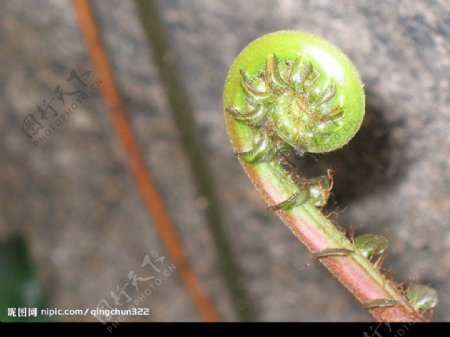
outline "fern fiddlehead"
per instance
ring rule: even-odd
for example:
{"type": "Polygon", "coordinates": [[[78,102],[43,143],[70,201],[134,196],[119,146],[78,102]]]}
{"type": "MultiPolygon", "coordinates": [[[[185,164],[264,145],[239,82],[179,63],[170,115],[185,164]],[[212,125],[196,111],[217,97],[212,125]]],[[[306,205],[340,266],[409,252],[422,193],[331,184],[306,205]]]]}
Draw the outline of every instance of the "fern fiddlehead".
{"type": "Polygon", "coordinates": [[[269,205],[297,237],[379,321],[425,321],[423,313],[431,310],[436,304],[437,296],[429,288],[411,287],[404,297],[401,286],[388,279],[379,271],[388,240],[379,235],[367,234],[350,240],[322,214],[320,208],[326,205],[332,186],[331,173],[315,178],[307,178],[289,168],[287,157],[292,152],[300,156],[307,152],[322,153],[339,149],[350,141],[361,125],[365,109],[363,85],[353,64],[339,49],[319,37],[306,33],[291,31],[281,31],[266,35],[250,43],[238,56],[229,71],[225,84],[223,102],[227,130],[233,147],[246,173],[269,205]]]}

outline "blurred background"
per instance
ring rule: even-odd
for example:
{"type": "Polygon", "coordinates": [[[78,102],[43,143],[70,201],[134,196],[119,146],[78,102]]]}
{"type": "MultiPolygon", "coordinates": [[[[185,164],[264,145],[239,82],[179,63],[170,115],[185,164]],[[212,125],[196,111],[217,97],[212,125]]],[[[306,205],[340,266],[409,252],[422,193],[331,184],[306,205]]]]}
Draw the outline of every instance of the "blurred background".
{"type": "Polygon", "coordinates": [[[337,221],[349,233],[374,233],[387,235],[390,245],[385,267],[389,276],[407,285],[415,281],[433,286],[439,293],[439,303],[434,313],[434,320],[450,321],[450,169],[450,45],[450,5],[448,1],[335,1],[252,0],[206,1],[89,1],[99,38],[95,40],[95,28],[89,27],[79,5],[67,0],[3,1],[0,6],[0,187],[0,321],[29,320],[97,321],[93,316],[34,317],[32,310],[24,316],[21,308],[44,308],[77,309],[137,306],[150,309],[149,316],[124,317],[128,320],[170,321],[235,320],[276,321],[364,321],[373,319],[340,284],[321,266],[266,207],[235,159],[224,128],[221,98],[224,79],[233,59],[248,42],[264,34],[281,29],[303,30],[322,36],[342,49],[358,68],[366,88],[367,114],[363,128],[346,149],[324,156],[302,158],[299,164],[306,171],[321,175],[330,165],[335,171],[335,188],[330,208],[338,211],[337,221]],[[164,203],[165,209],[142,198],[146,185],[136,184],[135,158],[140,154],[123,146],[129,133],[136,141],[145,165],[157,188],[152,192],[164,203]],[[181,243],[163,240],[168,217],[181,243]],[[179,273],[188,271],[197,277],[198,295],[179,273]],[[173,251],[185,253],[190,266],[175,264],[173,251]],[[94,58],[104,52],[111,67],[100,68],[94,58]],[[122,111],[131,127],[128,134],[114,111],[122,111]],[[119,96],[101,89],[110,87],[115,80],[119,96]],[[200,303],[198,293],[204,292],[210,303],[200,303]],[[95,41],[87,46],[85,37],[90,35],[95,41]]]}

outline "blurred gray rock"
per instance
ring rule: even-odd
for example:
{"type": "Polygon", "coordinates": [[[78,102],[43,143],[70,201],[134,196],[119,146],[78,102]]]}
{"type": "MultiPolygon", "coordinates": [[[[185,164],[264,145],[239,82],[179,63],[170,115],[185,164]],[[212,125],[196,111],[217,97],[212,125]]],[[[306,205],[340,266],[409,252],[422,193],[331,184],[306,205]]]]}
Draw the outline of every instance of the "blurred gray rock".
{"type": "MultiPolygon", "coordinates": [[[[296,1],[235,1],[157,1],[170,38],[174,58],[188,92],[201,133],[204,148],[218,189],[226,225],[259,321],[359,321],[372,319],[361,307],[307,252],[276,217],[269,212],[237,163],[226,136],[221,108],[222,87],[228,68],[239,51],[255,37],[280,29],[304,30],[321,35],[343,49],[356,65],[366,86],[367,114],[365,125],[352,143],[339,153],[302,160],[303,169],[316,175],[331,164],[336,171],[335,206],[339,207],[339,225],[359,233],[371,232],[385,234],[390,242],[388,265],[394,279],[405,282],[418,281],[431,285],[441,296],[433,318],[450,321],[450,236],[448,216],[450,212],[450,97],[449,90],[450,60],[449,56],[450,8],[448,1],[296,1]]],[[[152,220],[147,213],[127,167],[127,160],[114,132],[100,94],[92,95],[40,148],[35,148],[20,129],[27,114],[36,112],[36,106],[52,96],[56,85],[64,83],[73,68],[92,69],[70,1],[27,1],[4,2],[0,14],[0,111],[1,147],[0,240],[19,230],[26,235],[52,305],[63,308],[91,308],[104,298],[112,301],[109,293],[127,282],[129,272],[138,269],[145,255],[154,250],[166,255],[152,220]]],[[[96,13],[130,119],[137,134],[143,154],[186,246],[191,263],[225,320],[236,320],[219,273],[215,251],[183,151],[133,2],[127,1],[95,2],[96,13]]],[[[151,308],[150,321],[200,320],[191,299],[177,276],[173,274],[142,304],[151,308]]]]}

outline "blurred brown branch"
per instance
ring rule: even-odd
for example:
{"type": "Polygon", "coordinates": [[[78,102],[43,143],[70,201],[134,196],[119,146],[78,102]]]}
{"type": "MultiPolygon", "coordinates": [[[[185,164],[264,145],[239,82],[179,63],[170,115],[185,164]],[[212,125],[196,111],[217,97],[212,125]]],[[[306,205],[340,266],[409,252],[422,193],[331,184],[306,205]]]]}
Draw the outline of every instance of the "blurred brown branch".
{"type": "Polygon", "coordinates": [[[113,124],[116,132],[128,155],[131,171],[149,212],[153,218],[161,235],[163,241],[180,274],[182,280],[188,289],[196,305],[198,310],[206,321],[219,321],[219,315],[209,300],[196,275],[189,265],[186,254],[168,213],[148,171],[138,147],[135,135],[125,115],[121,98],[110,64],[102,43],[101,35],[94,19],[88,0],[73,0],[73,4],[77,14],[91,60],[99,77],[102,81],[101,90],[113,124]]]}

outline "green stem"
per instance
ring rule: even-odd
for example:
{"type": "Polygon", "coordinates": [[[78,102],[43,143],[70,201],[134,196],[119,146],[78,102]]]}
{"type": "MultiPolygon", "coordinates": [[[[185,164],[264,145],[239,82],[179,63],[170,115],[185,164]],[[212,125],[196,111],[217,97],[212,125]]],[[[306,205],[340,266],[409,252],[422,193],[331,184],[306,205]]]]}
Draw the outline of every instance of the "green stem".
{"type": "Polygon", "coordinates": [[[236,312],[241,321],[254,321],[254,314],[240,276],[240,269],[236,261],[224,230],[221,212],[211,173],[203,154],[204,148],[199,139],[199,133],[196,129],[192,109],[189,103],[188,95],[176,70],[177,66],[171,61],[168,39],[158,13],[158,9],[154,1],[136,0],[137,5],[149,43],[152,48],[154,59],[167,94],[174,119],[180,135],[180,140],[186,150],[199,194],[208,200],[208,206],[205,211],[210,230],[218,253],[219,263],[236,312]]]}
{"type": "MultiPolygon", "coordinates": [[[[312,204],[308,203],[287,211],[278,210],[277,214],[300,241],[304,243],[313,254],[317,254],[328,249],[346,251],[352,251],[352,254],[323,256],[320,260],[326,268],[330,270],[343,285],[363,304],[376,303],[369,310],[379,321],[427,321],[424,317],[412,307],[402,294],[400,285],[387,279],[370,260],[360,254],[352,242],[312,204]],[[391,303],[385,306],[381,303],[391,303]]],[[[241,164],[254,184],[263,196],[268,204],[275,204],[292,194],[292,191],[299,188],[292,180],[280,164],[274,162],[254,164],[250,165],[241,159],[241,164]]],[[[230,134],[235,144],[239,142],[239,137],[236,129],[230,128],[230,134]]]]}

